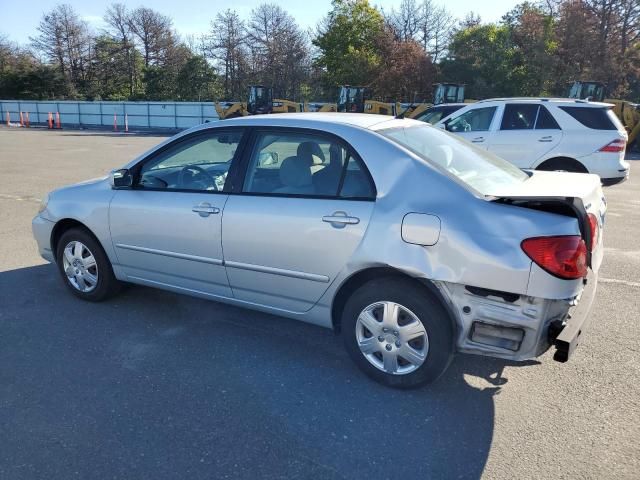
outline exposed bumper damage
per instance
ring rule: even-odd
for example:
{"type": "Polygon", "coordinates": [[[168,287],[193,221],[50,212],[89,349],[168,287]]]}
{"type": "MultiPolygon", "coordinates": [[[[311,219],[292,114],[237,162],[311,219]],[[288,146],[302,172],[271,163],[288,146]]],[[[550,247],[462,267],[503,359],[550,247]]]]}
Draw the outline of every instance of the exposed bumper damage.
{"type": "Polygon", "coordinates": [[[586,327],[597,283],[597,276],[590,271],[585,287],[580,295],[574,298],[559,300],[552,300],[489,290],[438,281],[437,286],[448,301],[455,315],[458,326],[456,344],[458,351],[520,361],[534,358],[544,353],[553,345],[557,348],[554,359],[561,362],[567,361],[579,342],[582,331],[586,327]]]}

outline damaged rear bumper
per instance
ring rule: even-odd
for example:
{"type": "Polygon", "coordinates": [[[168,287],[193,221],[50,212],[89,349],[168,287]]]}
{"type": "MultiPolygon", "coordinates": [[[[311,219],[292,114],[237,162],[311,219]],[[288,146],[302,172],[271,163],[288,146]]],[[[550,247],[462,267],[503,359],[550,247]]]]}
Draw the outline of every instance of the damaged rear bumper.
{"type": "Polygon", "coordinates": [[[581,340],[581,336],[584,330],[588,325],[590,318],[590,312],[597,287],[597,274],[590,270],[588,276],[585,280],[585,286],[580,296],[575,305],[571,307],[564,322],[556,323],[552,324],[549,329],[550,340],[556,348],[554,356],[554,360],[561,362],[566,362],[570,357],[581,340]]]}
{"type": "Polygon", "coordinates": [[[582,333],[587,326],[590,312],[597,284],[597,275],[590,271],[583,289],[578,297],[561,300],[553,300],[481,289],[461,285],[442,282],[437,285],[449,303],[457,322],[456,347],[459,352],[483,355],[519,361],[527,360],[540,356],[553,346],[557,349],[554,359],[565,363],[578,344],[582,333]]]}

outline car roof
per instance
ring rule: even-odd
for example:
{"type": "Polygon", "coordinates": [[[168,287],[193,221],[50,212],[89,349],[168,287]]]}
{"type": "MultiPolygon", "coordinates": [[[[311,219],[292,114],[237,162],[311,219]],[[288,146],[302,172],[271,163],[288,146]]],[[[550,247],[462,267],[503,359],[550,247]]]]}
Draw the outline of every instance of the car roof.
{"type": "MultiPolygon", "coordinates": [[[[357,113],[323,112],[305,112],[303,113],[285,113],[269,114],[250,116],[221,120],[226,125],[281,126],[295,126],[304,128],[306,126],[310,128],[317,127],[321,124],[340,124],[353,126],[367,129],[371,129],[376,125],[394,120],[394,117],[385,115],[357,113]]],[[[212,122],[206,125],[219,126],[219,122],[212,122]]]]}
{"type": "Polygon", "coordinates": [[[433,108],[452,107],[460,107],[468,105],[470,105],[470,103],[460,103],[462,102],[455,103],[451,102],[453,103],[443,103],[435,105],[429,108],[433,108]]]}
{"type": "Polygon", "coordinates": [[[588,101],[583,99],[564,98],[542,97],[502,97],[500,98],[495,98],[479,100],[478,102],[467,104],[470,105],[479,104],[489,102],[512,102],[514,101],[526,103],[528,102],[535,103],[541,102],[545,103],[562,104],[575,106],[598,107],[609,107],[614,106],[609,103],[588,101]]]}

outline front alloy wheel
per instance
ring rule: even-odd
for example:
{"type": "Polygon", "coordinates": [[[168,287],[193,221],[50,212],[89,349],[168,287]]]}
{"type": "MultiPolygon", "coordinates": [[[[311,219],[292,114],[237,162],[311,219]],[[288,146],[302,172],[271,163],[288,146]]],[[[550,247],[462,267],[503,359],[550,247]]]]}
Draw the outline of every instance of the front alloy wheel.
{"type": "Polygon", "coordinates": [[[56,248],[56,262],[60,273],[66,285],[75,296],[90,301],[100,301],[115,295],[120,289],[121,283],[115,278],[111,264],[102,246],[90,232],[83,228],[77,227],[65,231],[59,238],[56,248]]]}
{"type": "Polygon", "coordinates": [[[79,291],[83,293],[88,293],[96,288],[98,281],[98,267],[94,256],[87,246],[79,241],[75,240],[70,242],[64,247],[63,256],[63,269],[70,284],[79,291]]]}

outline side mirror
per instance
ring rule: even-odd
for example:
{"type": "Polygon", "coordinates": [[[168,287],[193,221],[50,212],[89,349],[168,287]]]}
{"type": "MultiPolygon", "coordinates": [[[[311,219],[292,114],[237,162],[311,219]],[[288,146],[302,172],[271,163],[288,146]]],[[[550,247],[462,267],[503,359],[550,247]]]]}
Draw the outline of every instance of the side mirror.
{"type": "Polygon", "coordinates": [[[446,130],[447,131],[451,131],[449,126],[450,124],[451,119],[448,119],[447,121],[446,119],[444,123],[440,125],[440,128],[442,128],[446,130]]]}
{"type": "Polygon", "coordinates": [[[113,189],[122,189],[131,188],[133,184],[133,176],[131,172],[127,169],[119,169],[111,172],[110,182],[113,189]]]}

